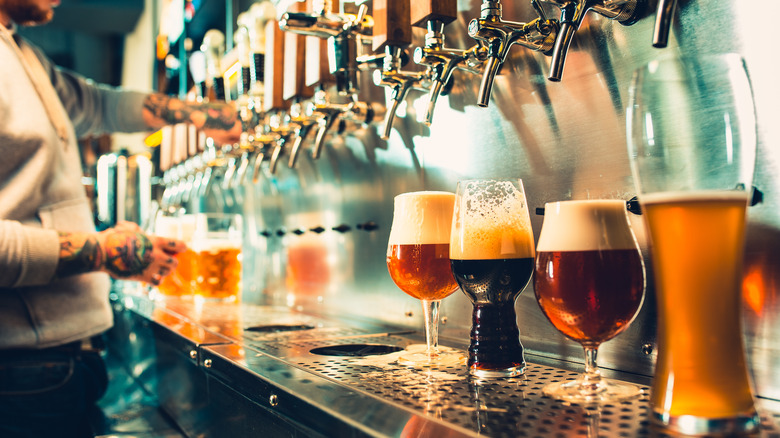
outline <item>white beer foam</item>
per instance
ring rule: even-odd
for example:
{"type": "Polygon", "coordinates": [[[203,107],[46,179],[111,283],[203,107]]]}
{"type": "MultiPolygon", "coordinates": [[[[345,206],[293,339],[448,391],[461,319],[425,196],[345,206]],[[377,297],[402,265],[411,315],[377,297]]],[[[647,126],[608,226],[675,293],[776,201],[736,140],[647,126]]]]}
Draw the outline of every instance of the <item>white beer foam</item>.
{"type": "Polygon", "coordinates": [[[449,243],[455,193],[436,191],[421,191],[401,194],[394,197],[394,214],[389,239],[389,245],[424,244],[444,244],[449,243]]]}
{"type": "Polygon", "coordinates": [[[494,199],[483,197],[481,193],[468,194],[457,200],[458,204],[456,208],[465,210],[453,220],[453,234],[450,247],[450,258],[458,260],[477,260],[517,258],[531,258],[535,257],[533,234],[526,199],[523,192],[510,181],[506,181],[505,184],[498,184],[493,188],[505,195],[494,199]]]}
{"type": "Polygon", "coordinates": [[[564,201],[545,204],[545,210],[544,219],[537,249],[538,252],[563,251],[587,251],[609,249],[632,249],[637,248],[635,239],[626,215],[626,202],[621,200],[583,200],[579,201],[564,201]]]}

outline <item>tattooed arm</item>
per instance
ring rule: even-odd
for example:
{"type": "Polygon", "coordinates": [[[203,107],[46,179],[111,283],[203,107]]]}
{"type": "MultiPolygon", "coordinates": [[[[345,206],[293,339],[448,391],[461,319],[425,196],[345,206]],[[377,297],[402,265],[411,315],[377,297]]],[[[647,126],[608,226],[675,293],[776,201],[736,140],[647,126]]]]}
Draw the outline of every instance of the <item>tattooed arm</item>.
{"type": "Polygon", "coordinates": [[[134,280],[157,284],[174,269],[177,263],[174,255],[186,249],[184,243],[174,239],[167,239],[144,234],[137,225],[126,222],[99,233],[60,233],[60,257],[55,277],[59,278],[76,274],[95,271],[103,271],[118,279],[134,280]]]}
{"type": "Polygon", "coordinates": [[[148,126],[156,130],[167,125],[179,123],[191,123],[218,143],[230,143],[238,141],[242,128],[236,109],[231,105],[224,102],[187,102],[162,94],[151,94],[145,99],[143,107],[143,117],[148,126]]]}

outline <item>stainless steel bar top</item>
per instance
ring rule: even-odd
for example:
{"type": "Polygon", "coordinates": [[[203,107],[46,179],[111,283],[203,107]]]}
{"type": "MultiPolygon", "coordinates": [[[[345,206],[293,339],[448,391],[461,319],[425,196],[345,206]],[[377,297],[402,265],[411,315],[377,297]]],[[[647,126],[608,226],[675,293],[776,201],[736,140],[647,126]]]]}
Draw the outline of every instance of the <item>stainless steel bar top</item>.
{"type": "MultiPolygon", "coordinates": [[[[192,428],[201,436],[234,436],[225,433],[241,433],[245,436],[270,436],[262,422],[274,420],[290,427],[293,436],[457,437],[480,436],[503,437],[567,437],[571,436],[606,437],[667,436],[664,431],[655,429],[649,422],[649,388],[643,385],[643,393],[639,398],[619,403],[586,406],[567,404],[545,396],[542,391],[544,384],[573,378],[578,374],[569,366],[527,354],[528,365],[524,374],[513,378],[487,380],[470,377],[464,364],[458,364],[431,369],[417,369],[399,365],[396,360],[402,349],[419,342],[419,335],[366,324],[307,315],[284,308],[238,304],[196,303],[180,300],[155,302],[139,296],[130,298],[132,311],[161,329],[191,340],[198,355],[181,360],[193,360],[198,372],[205,374],[205,388],[195,390],[207,393],[204,413],[198,415],[205,423],[192,428]]],[[[780,401],[759,400],[762,424],[759,436],[780,438],[780,401]]],[[[612,377],[647,384],[643,377],[606,373],[612,377]]],[[[158,357],[158,366],[171,366],[169,359],[158,357]]],[[[167,387],[163,379],[170,374],[160,370],[161,387],[167,387]]],[[[190,404],[187,400],[177,399],[173,403],[190,404]]],[[[173,418],[182,407],[173,407],[173,418]]]]}

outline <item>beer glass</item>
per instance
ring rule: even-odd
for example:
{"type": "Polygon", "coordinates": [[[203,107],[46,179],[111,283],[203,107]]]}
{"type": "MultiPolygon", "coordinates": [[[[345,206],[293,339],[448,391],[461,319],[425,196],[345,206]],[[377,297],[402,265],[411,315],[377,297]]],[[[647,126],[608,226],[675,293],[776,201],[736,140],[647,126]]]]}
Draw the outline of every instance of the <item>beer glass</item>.
{"type": "MultiPolygon", "coordinates": [[[[174,271],[163,278],[157,288],[158,298],[175,297],[190,297],[193,293],[195,253],[188,247],[185,251],[176,254],[178,264],[174,271]]],[[[189,247],[194,232],[195,221],[193,215],[185,215],[171,216],[159,213],[154,220],[153,229],[154,234],[161,237],[174,238],[184,241],[189,247]]]]}
{"type": "Polygon", "coordinates": [[[196,215],[196,224],[192,243],[192,247],[196,254],[196,260],[194,294],[196,299],[210,301],[226,301],[230,302],[238,300],[241,284],[242,219],[240,215],[225,213],[202,213],[196,215]]]}
{"type": "Polygon", "coordinates": [[[479,377],[511,377],[522,373],[526,367],[516,319],[515,301],[532,276],[534,261],[534,242],[529,213],[522,181],[518,179],[479,179],[460,181],[457,187],[450,242],[450,257],[452,270],[458,283],[473,305],[468,364],[470,374],[479,377]]]}
{"type": "Polygon", "coordinates": [[[617,402],[638,396],[642,392],[636,385],[603,379],[600,375],[596,359],[599,346],[625,330],[637,315],[643,301],[645,286],[644,266],[639,248],[626,216],[626,202],[619,200],[585,200],[547,203],[537,250],[534,279],[534,288],[537,301],[548,320],[564,335],[582,345],[585,351],[585,372],[572,381],[550,383],[542,389],[546,395],[573,403],[617,402]]]}
{"type": "Polygon", "coordinates": [[[651,397],[652,416],[655,422],[673,431],[689,434],[729,434],[757,431],[759,424],[746,359],[741,320],[741,275],[747,207],[751,193],[756,145],[755,115],[750,84],[741,57],[731,54],[690,58],[675,57],[653,61],[635,72],[629,90],[630,104],[627,111],[627,133],[632,172],[650,241],[656,288],[658,320],[658,353],[651,397]]]}
{"type": "Polygon", "coordinates": [[[394,211],[387,251],[387,264],[390,275],[396,285],[407,294],[422,301],[425,324],[425,331],[427,348],[425,352],[407,352],[399,357],[399,363],[418,366],[452,365],[462,358],[458,353],[444,351],[438,347],[438,318],[440,302],[444,298],[452,294],[458,287],[449,266],[449,239],[454,200],[454,193],[444,192],[424,191],[400,194],[394,198],[394,211]]]}

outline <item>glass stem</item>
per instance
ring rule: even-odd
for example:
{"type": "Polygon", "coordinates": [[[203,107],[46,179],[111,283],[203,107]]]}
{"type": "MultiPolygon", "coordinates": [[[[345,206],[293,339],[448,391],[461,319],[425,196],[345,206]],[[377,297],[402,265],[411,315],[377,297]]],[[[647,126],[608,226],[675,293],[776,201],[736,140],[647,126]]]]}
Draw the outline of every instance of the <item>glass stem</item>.
{"type": "Polygon", "coordinates": [[[438,325],[440,300],[422,300],[422,304],[424,313],[425,330],[427,347],[427,352],[429,360],[438,354],[438,325]]]}
{"type": "Polygon", "coordinates": [[[598,347],[588,346],[584,347],[585,355],[585,373],[580,377],[581,385],[585,392],[594,393],[599,392],[606,389],[600,386],[601,382],[601,376],[597,364],[598,347]]]}

